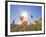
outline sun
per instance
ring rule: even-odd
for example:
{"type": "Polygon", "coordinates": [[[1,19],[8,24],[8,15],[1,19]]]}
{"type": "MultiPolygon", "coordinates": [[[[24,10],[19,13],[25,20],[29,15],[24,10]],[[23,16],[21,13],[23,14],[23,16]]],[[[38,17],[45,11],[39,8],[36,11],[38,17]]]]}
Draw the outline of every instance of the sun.
{"type": "Polygon", "coordinates": [[[27,18],[28,17],[28,13],[26,12],[22,12],[22,14],[21,15],[25,17],[23,18],[27,18]]]}

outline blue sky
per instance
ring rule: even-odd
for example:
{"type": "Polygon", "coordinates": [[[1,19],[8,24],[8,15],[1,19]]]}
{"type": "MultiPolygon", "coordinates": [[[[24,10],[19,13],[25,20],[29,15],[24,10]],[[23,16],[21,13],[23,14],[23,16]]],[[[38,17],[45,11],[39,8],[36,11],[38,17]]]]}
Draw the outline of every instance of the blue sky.
{"type": "Polygon", "coordinates": [[[26,18],[30,20],[31,20],[35,19],[34,20],[38,19],[42,17],[42,7],[40,6],[33,6],[29,5],[31,6],[21,5],[11,5],[10,8],[10,19],[11,21],[16,20],[14,21],[20,22],[19,18],[18,17],[20,14],[21,16],[21,13],[25,11],[26,13],[27,11],[28,15],[32,15],[33,17],[32,19],[26,18]]]}

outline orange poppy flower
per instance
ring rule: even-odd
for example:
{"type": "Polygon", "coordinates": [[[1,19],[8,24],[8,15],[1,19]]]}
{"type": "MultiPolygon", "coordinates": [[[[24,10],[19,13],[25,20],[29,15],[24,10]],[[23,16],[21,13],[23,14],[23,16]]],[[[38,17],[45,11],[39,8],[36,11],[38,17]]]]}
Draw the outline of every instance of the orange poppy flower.
{"type": "Polygon", "coordinates": [[[25,16],[19,16],[19,19],[22,21],[24,17],[25,16]]]}
{"type": "Polygon", "coordinates": [[[28,22],[27,21],[23,21],[22,24],[23,27],[26,27],[28,22]]]}

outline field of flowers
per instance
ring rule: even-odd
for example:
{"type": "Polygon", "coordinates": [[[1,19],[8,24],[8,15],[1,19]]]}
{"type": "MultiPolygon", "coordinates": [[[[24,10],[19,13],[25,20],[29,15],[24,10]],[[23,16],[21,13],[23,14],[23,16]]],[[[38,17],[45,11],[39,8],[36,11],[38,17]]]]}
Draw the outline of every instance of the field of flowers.
{"type": "Polygon", "coordinates": [[[17,24],[15,23],[11,24],[11,30],[9,31],[13,32],[17,32],[28,31],[38,31],[42,30],[42,21],[40,20],[36,21],[35,20],[35,24],[31,23],[33,24],[28,24],[28,26],[26,21],[22,22],[22,25],[17,24]]]}

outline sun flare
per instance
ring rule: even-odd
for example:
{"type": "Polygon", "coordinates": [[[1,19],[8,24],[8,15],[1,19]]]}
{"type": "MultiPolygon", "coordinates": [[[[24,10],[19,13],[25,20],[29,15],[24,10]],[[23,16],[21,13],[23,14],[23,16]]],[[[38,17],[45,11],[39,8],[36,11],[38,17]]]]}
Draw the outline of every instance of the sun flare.
{"type": "Polygon", "coordinates": [[[22,16],[24,16],[24,18],[27,18],[28,15],[27,12],[22,12],[22,16]]]}

